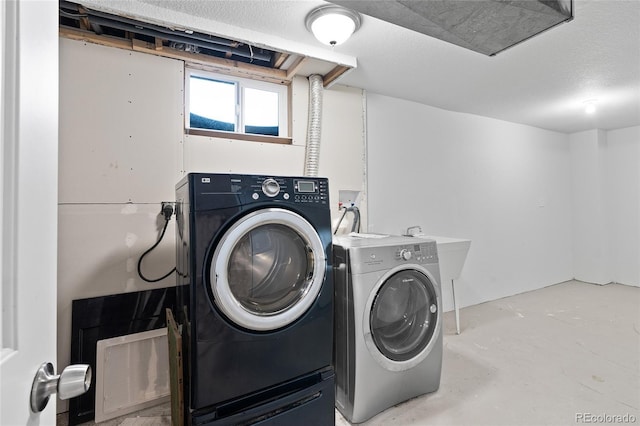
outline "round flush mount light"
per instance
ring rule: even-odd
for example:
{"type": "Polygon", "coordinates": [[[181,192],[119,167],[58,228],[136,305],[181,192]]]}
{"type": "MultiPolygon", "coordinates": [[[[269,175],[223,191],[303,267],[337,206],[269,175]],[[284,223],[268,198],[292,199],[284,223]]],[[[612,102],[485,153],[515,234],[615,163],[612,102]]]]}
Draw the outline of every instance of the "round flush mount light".
{"type": "Polygon", "coordinates": [[[325,5],[315,9],[308,14],[305,20],[305,24],[308,30],[322,43],[330,46],[334,46],[343,43],[356,31],[361,27],[361,18],[358,13],[337,5],[325,5]]]}

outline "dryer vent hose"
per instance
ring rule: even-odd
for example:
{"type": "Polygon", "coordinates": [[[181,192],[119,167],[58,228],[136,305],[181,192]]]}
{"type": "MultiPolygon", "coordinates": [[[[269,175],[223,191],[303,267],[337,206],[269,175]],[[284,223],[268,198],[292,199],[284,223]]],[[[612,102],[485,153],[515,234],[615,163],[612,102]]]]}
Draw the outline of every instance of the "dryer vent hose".
{"type": "Polygon", "coordinates": [[[321,75],[313,74],[308,77],[309,81],[309,104],[308,123],[305,156],[304,176],[318,176],[320,150],[321,128],[323,79],[321,75]]]}

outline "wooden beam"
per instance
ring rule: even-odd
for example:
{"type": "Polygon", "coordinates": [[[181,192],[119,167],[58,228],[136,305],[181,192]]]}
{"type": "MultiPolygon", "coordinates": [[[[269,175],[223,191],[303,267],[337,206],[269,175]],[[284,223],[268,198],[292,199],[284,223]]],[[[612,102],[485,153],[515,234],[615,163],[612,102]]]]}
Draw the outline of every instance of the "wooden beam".
{"type": "Polygon", "coordinates": [[[288,53],[276,52],[276,58],[273,67],[279,69],[290,55],[288,53]]]}
{"type": "MultiPolygon", "coordinates": [[[[80,27],[81,29],[90,30],[91,28],[88,16],[82,16],[79,20],[80,27]]],[[[87,10],[83,7],[79,5],[77,9],[79,14],[82,15],[87,15],[87,10]]]]}
{"type": "Polygon", "coordinates": [[[186,52],[165,46],[162,50],[156,50],[156,43],[148,43],[138,39],[128,40],[116,37],[100,35],[90,32],[67,27],[60,27],[59,35],[66,38],[90,42],[106,46],[147,53],[183,61],[194,68],[241,77],[250,78],[281,84],[288,84],[293,76],[288,75],[285,70],[272,69],[242,62],[195,53],[186,52]]]}
{"type": "MultiPolygon", "coordinates": [[[[154,44],[135,39],[125,39],[117,37],[96,34],[90,31],[86,31],[68,27],[60,27],[59,36],[71,39],[85,41],[106,46],[152,54],[165,57],[184,61],[186,65],[202,70],[221,73],[238,77],[250,78],[280,84],[288,84],[299,71],[307,59],[305,56],[299,56],[291,65],[288,70],[275,69],[263,67],[252,64],[201,54],[188,52],[164,46],[161,39],[156,38],[154,44]]],[[[330,87],[341,76],[353,68],[342,65],[338,65],[322,77],[324,87],[330,87]]],[[[276,60],[279,61],[288,54],[283,54],[276,60]]]]}
{"type": "Polygon", "coordinates": [[[352,67],[345,66],[341,65],[337,65],[333,69],[323,76],[323,87],[327,88],[334,84],[339,77],[343,75],[348,71],[352,70],[352,67]]]}
{"type": "Polygon", "coordinates": [[[306,56],[299,56],[291,65],[286,71],[287,73],[287,77],[288,79],[292,79],[297,73],[303,64],[306,60],[306,56]]]}
{"type": "Polygon", "coordinates": [[[161,53],[149,48],[148,44],[140,40],[133,40],[133,50],[141,52],[157,54],[165,57],[182,60],[191,65],[198,65],[206,67],[218,72],[241,76],[255,76],[263,80],[283,83],[290,80],[287,76],[285,71],[281,70],[276,70],[233,60],[224,59],[196,53],[186,52],[180,50],[169,48],[165,48],[161,53]]]}
{"type": "Polygon", "coordinates": [[[86,41],[105,46],[131,50],[132,46],[131,40],[126,40],[121,38],[109,36],[99,36],[92,32],[84,31],[72,28],[64,27],[60,27],[59,34],[62,37],[82,41],[86,41]]]}

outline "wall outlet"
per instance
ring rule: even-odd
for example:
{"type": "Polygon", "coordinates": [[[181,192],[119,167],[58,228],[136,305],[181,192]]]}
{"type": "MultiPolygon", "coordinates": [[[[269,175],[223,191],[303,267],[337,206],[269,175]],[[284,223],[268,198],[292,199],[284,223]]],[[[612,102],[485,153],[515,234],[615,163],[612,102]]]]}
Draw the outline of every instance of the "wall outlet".
{"type": "Polygon", "coordinates": [[[342,205],[347,207],[354,206],[358,206],[360,201],[361,191],[351,190],[339,190],[339,201],[342,205]]]}
{"type": "Polygon", "coordinates": [[[165,216],[165,219],[169,219],[175,212],[175,202],[168,202],[165,201],[161,202],[161,209],[160,214],[165,216]]]}

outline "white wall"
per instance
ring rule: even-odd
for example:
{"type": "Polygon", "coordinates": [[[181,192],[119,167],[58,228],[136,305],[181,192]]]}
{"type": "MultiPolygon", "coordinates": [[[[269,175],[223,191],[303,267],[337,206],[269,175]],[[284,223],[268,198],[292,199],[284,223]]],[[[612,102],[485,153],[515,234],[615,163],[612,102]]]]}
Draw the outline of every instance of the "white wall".
{"type": "Polygon", "coordinates": [[[608,205],[610,210],[608,219],[610,224],[609,238],[611,281],[640,287],[640,126],[630,128],[620,129],[607,132],[608,151],[607,160],[608,189],[609,195],[608,205]]]}
{"type": "Polygon", "coordinates": [[[319,175],[330,176],[330,197],[332,201],[332,215],[335,225],[341,213],[337,209],[339,190],[361,191],[361,196],[357,200],[361,215],[361,226],[366,230],[367,216],[364,168],[365,161],[363,100],[362,90],[340,86],[333,86],[331,90],[325,92],[323,98],[323,109],[324,113],[321,131],[322,147],[320,152],[319,175]],[[353,143],[359,140],[363,143],[353,143]]]}
{"type": "MultiPolygon", "coordinates": [[[[58,370],[70,363],[71,301],[76,299],[171,286],[175,283],[173,276],[152,285],[138,278],[136,267],[139,256],[156,241],[164,220],[158,217],[161,202],[174,200],[175,183],[188,171],[302,175],[306,134],[308,97],[308,80],[299,76],[292,84],[292,110],[293,146],[183,135],[183,101],[184,65],[181,61],[60,38],[60,116],[58,282],[58,370]]],[[[363,155],[364,150],[361,90],[336,86],[324,92],[320,174],[329,178],[332,215],[337,215],[338,189],[364,189],[363,155]]],[[[145,260],[142,271],[150,278],[161,276],[175,266],[174,229],[171,221],[162,243],[145,260]]],[[[66,402],[60,402],[57,411],[66,410],[66,402]]]]}
{"type": "MultiPolygon", "coordinates": [[[[427,234],[472,239],[471,249],[456,288],[461,305],[466,306],[538,288],[571,279],[573,275],[571,251],[571,185],[569,141],[567,135],[503,121],[448,111],[380,95],[367,93],[367,160],[369,231],[400,234],[410,225],[420,225],[427,234]]],[[[451,309],[449,290],[447,285],[443,289],[444,309],[451,309]]]]}
{"type": "Polygon", "coordinates": [[[571,156],[573,219],[572,223],[573,245],[573,261],[574,277],[579,280],[600,284],[606,284],[610,282],[607,211],[606,159],[607,147],[605,131],[593,130],[570,135],[571,156]]]}
{"type": "Polygon", "coordinates": [[[640,126],[610,131],[593,130],[570,135],[573,200],[573,259],[575,278],[585,281],[600,284],[615,282],[629,285],[640,286],[640,126]]]}
{"type": "MultiPolygon", "coordinates": [[[[72,300],[174,285],[174,281],[169,278],[155,284],[144,283],[136,274],[137,258],[156,241],[161,223],[157,217],[161,202],[174,200],[174,185],[181,175],[182,157],[182,132],[183,66],[179,61],[60,38],[60,84],[58,262],[58,368],[64,368],[70,361],[72,300]]],[[[165,239],[145,262],[143,271],[150,277],[160,277],[175,266],[174,230],[172,221],[169,225],[165,239]]],[[[58,412],[67,408],[67,401],[59,401],[58,412]]]]}

